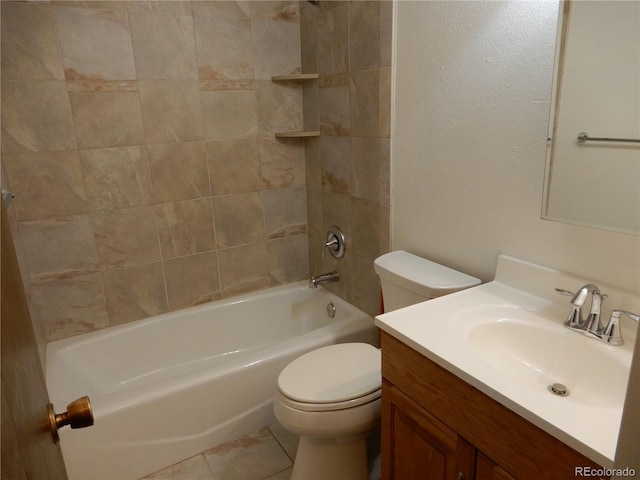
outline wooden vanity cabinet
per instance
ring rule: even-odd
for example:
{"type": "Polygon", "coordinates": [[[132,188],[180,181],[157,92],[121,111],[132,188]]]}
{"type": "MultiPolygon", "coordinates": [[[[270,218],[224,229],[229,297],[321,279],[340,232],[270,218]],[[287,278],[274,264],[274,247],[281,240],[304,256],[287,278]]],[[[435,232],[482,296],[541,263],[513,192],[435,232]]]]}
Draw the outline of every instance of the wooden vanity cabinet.
{"type": "Polygon", "coordinates": [[[576,478],[575,467],[600,468],[594,462],[502,405],[390,335],[382,331],[382,480],[565,480],[576,478]]]}

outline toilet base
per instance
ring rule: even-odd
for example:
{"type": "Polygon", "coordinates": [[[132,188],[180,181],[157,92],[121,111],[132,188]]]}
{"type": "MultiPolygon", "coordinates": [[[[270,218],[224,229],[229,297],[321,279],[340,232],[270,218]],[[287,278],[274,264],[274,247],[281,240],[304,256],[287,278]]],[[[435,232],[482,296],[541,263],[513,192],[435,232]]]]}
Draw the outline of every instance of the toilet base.
{"type": "Polygon", "coordinates": [[[366,437],[341,441],[337,438],[301,436],[290,480],[367,480],[368,476],[367,467],[367,454],[366,437]]]}

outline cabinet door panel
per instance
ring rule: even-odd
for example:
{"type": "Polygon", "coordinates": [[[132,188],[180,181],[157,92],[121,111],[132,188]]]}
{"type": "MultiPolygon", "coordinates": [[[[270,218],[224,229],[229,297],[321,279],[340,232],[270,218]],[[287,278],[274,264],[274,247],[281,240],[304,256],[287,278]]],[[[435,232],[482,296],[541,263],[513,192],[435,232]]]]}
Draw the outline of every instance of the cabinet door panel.
{"type": "Polygon", "coordinates": [[[458,473],[462,473],[469,479],[473,479],[475,449],[464,440],[390,384],[383,384],[383,407],[382,418],[383,438],[382,467],[384,480],[458,480],[458,473]]]}
{"type": "Polygon", "coordinates": [[[476,480],[515,480],[515,478],[510,475],[503,469],[479,451],[477,455],[476,474],[476,480]]]}

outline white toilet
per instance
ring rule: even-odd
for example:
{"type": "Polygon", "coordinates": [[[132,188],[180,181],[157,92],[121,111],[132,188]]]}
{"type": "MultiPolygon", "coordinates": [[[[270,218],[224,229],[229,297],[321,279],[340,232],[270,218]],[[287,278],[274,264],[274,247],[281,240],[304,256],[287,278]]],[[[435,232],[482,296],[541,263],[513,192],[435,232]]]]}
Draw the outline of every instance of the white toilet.
{"type": "MultiPolygon", "coordinates": [[[[367,468],[366,439],[379,424],[381,400],[381,355],[378,349],[366,343],[347,343],[333,345],[315,350],[301,356],[284,368],[278,379],[278,389],[274,402],[275,415],[281,425],[291,432],[301,436],[291,478],[293,480],[364,480],[368,478],[367,468]]],[[[480,284],[478,279],[403,251],[394,251],[375,259],[374,268],[381,280],[385,311],[390,311],[480,284]]]]}

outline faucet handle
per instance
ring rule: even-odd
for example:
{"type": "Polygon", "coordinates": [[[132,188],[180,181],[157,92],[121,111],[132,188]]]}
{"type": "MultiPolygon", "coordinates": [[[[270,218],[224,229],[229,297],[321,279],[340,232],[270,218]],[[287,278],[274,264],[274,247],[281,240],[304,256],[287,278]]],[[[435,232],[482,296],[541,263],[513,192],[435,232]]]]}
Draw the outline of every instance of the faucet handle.
{"type": "Polygon", "coordinates": [[[616,310],[618,309],[612,311],[608,324],[604,329],[601,335],[602,341],[611,345],[618,346],[623,345],[624,341],[621,335],[620,323],[619,322],[620,315],[624,315],[636,321],[640,321],[640,315],[624,310],[616,310]]]}
{"type": "Polygon", "coordinates": [[[553,289],[559,294],[562,295],[574,297],[575,296],[575,292],[572,292],[568,290],[555,287],[557,288],[553,289]]]}

